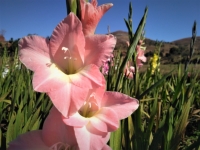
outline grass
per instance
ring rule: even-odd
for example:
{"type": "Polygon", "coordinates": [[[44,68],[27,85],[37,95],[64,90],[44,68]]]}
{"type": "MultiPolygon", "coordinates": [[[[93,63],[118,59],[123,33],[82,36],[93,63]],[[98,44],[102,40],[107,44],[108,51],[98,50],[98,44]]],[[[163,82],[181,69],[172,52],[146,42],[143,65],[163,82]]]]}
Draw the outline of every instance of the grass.
{"type": "MultiPolygon", "coordinates": [[[[185,66],[184,64],[179,64],[181,65],[177,64],[169,64],[163,65],[161,64],[159,68],[160,68],[160,70],[161,74],[165,74],[173,70],[174,70],[173,73],[176,74],[178,73],[178,67],[180,66],[183,71],[185,66]]],[[[200,64],[190,64],[188,70],[189,72],[198,73],[200,69],[200,64]]],[[[142,66],[139,71],[143,73],[146,72],[146,71],[149,67],[150,66],[146,64],[142,66]]]]}

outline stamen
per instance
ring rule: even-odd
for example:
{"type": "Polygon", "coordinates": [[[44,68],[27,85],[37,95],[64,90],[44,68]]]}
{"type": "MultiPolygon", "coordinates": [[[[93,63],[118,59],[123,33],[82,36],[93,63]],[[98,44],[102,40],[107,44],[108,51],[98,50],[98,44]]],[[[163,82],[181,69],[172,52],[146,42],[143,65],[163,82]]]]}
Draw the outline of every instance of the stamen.
{"type": "Polygon", "coordinates": [[[96,97],[96,93],[94,91],[90,96],[90,97],[94,97],[95,98],[96,97]]]}
{"type": "Polygon", "coordinates": [[[66,57],[65,55],[64,59],[68,59],[66,58],[72,59],[70,51],[67,47],[62,47],[62,49],[64,52],[65,54],[68,50],[69,56],[70,57],[66,57]]]}
{"type": "Polygon", "coordinates": [[[65,54],[66,52],[66,51],[70,50],[66,47],[62,47],[62,49],[64,52],[65,54]]]}
{"type": "Polygon", "coordinates": [[[92,117],[98,110],[98,106],[96,102],[95,101],[96,93],[94,92],[90,94],[88,98],[84,103],[84,104],[80,110],[79,111],[80,115],[87,118],[92,117]]]}

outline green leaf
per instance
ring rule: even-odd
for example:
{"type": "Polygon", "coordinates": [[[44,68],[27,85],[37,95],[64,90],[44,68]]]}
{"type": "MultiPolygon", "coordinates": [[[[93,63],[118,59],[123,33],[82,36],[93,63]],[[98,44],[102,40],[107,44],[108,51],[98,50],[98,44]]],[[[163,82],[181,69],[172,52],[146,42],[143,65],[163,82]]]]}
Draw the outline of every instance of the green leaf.
{"type": "Polygon", "coordinates": [[[120,126],[116,131],[111,133],[109,144],[112,149],[115,150],[121,150],[122,138],[122,130],[120,126]]]}
{"type": "Polygon", "coordinates": [[[11,104],[11,100],[5,100],[7,99],[4,100],[0,100],[0,102],[4,102],[8,104],[11,104]]]}
{"type": "Polygon", "coordinates": [[[35,113],[33,115],[32,119],[30,123],[29,128],[32,129],[36,122],[37,122],[40,115],[40,113],[41,107],[39,107],[35,113]]]}
{"type": "Polygon", "coordinates": [[[8,143],[12,141],[12,140],[16,138],[13,133],[14,133],[15,129],[14,127],[14,123],[16,116],[13,112],[9,121],[8,128],[6,134],[6,145],[8,145],[8,143]]]}
{"type": "Polygon", "coordinates": [[[141,94],[136,98],[140,100],[141,98],[142,100],[142,97],[146,95],[148,93],[153,89],[160,85],[167,77],[171,75],[171,73],[175,70],[172,70],[172,71],[165,75],[158,81],[147,89],[141,94]]]}
{"type": "Polygon", "coordinates": [[[172,145],[171,143],[171,148],[169,149],[177,149],[179,145],[179,143],[184,132],[187,126],[188,122],[188,118],[191,104],[191,100],[194,98],[191,97],[184,105],[180,116],[177,123],[175,125],[173,132],[173,139],[171,141],[172,145]]]}
{"type": "Polygon", "coordinates": [[[21,102],[17,112],[15,121],[14,126],[15,129],[13,133],[16,138],[19,134],[21,134],[22,128],[24,124],[24,115],[22,109],[24,107],[23,102],[22,100],[21,102]]]}
{"type": "Polygon", "coordinates": [[[40,118],[38,118],[30,129],[31,130],[38,130],[40,126],[41,121],[40,118]]]}
{"type": "Polygon", "coordinates": [[[1,128],[0,129],[0,147],[2,147],[2,138],[3,136],[1,128]]]}
{"type": "Polygon", "coordinates": [[[32,116],[30,116],[27,121],[26,121],[24,126],[21,132],[21,134],[25,133],[29,131],[30,121],[31,123],[32,116]]]}

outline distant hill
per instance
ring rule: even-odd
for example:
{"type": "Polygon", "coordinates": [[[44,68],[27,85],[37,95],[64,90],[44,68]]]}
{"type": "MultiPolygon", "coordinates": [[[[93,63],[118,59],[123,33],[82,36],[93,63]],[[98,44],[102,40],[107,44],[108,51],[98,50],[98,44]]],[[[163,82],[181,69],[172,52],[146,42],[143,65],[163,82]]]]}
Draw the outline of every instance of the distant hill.
{"type": "MultiPolygon", "coordinates": [[[[161,62],[161,63],[165,64],[172,63],[178,63],[182,61],[184,61],[185,57],[187,57],[189,53],[189,49],[191,38],[192,37],[186,37],[188,38],[179,39],[174,41],[168,42],[162,41],[162,46],[160,50],[160,56],[162,57],[161,62]]],[[[117,37],[117,40],[116,49],[126,50],[127,48],[126,40],[127,42],[128,40],[128,33],[124,31],[116,31],[111,33],[117,37]]],[[[153,56],[152,55],[156,47],[156,41],[148,38],[145,38],[145,45],[147,48],[145,52],[147,57],[153,56]]],[[[195,51],[193,56],[193,60],[194,59],[200,58],[200,37],[199,35],[196,39],[195,46],[195,51]]]]}
{"type": "MultiPolygon", "coordinates": [[[[175,64],[180,62],[184,62],[186,57],[189,55],[189,49],[191,38],[192,37],[186,37],[188,38],[184,38],[169,42],[165,42],[165,41],[162,42],[162,46],[160,50],[161,62],[163,64],[175,64]]],[[[128,34],[127,32],[123,31],[117,31],[110,33],[117,37],[117,43],[115,49],[120,49],[126,52],[127,48],[127,43],[125,42],[129,41],[128,34]]],[[[6,42],[4,36],[0,34],[0,54],[2,53],[3,49],[3,47],[1,46],[7,45],[9,51],[12,52],[14,51],[18,44],[17,43],[19,39],[14,41],[11,40],[7,41],[6,42]]],[[[151,38],[146,37],[145,40],[145,46],[147,47],[145,53],[148,59],[152,56],[154,51],[156,47],[156,43],[157,41],[149,39],[151,38]]],[[[200,58],[200,36],[196,37],[195,50],[192,60],[195,64],[200,58]]]]}
{"type": "Polygon", "coordinates": [[[5,42],[5,40],[4,36],[0,34],[0,42],[5,42]]]}

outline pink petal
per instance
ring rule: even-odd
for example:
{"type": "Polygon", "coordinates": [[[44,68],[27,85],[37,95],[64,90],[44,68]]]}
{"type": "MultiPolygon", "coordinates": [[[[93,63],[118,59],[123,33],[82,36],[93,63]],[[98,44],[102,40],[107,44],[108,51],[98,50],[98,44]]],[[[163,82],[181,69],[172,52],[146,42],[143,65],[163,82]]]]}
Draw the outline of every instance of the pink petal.
{"type": "Polygon", "coordinates": [[[50,64],[52,65],[38,67],[34,74],[33,80],[33,84],[34,90],[41,92],[49,92],[54,91],[61,87],[66,85],[67,84],[73,84],[79,87],[89,88],[93,88],[97,86],[102,85],[103,76],[99,70],[99,69],[97,66],[93,65],[92,64],[85,67],[80,70],[75,74],[68,75],[62,72],[55,64],[50,64]]]}
{"type": "Polygon", "coordinates": [[[45,65],[50,63],[51,62],[49,54],[49,40],[38,36],[36,35],[30,35],[32,36],[27,36],[19,41],[19,58],[22,63],[29,69],[33,71],[35,71],[38,67],[43,66],[45,67],[45,65]]]}
{"type": "Polygon", "coordinates": [[[147,59],[143,54],[142,56],[138,56],[138,59],[142,60],[144,62],[148,61],[147,60],[147,59]]]}
{"type": "Polygon", "coordinates": [[[110,147],[107,145],[106,145],[101,149],[104,150],[112,150],[111,147],[110,147]]]}
{"type": "Polygon", "coordinates": [[[114,110],[120,120],[126,118],[132,114],[139,106],[139,103],[137,99],[130,97],[127,95],[117,92],[113,92],[107,91],[109,92],[105,92],[104,96],[101,102],[102,102],[101,106],[104,107],[109,107],[109,108],[114,110]]]}
{"type": "Polygon", "coordinates": [[[8,150],[49,150],[49,147],[46,145],[45,144],[42,139],[42,132],[43,131],[38,130],[34,131],[28,132],[19,136],[13,141],[9,143],[9,147],[8,150]]]}
{"type": "Polygon", "coordinates": [[[128,41],[126,41],[127,46],[129,47],[130,46],[130,42],[128,41]]]}
{"type": "Polygon", "coordinates": [[[141,60],[139,59],[136,60],[136,61],[138,68],[142,66],[143,66],[143,64],[141,60]]]}
{"type": "Polygon", "coordinates": [[[72,83],[73,84],[80,87],[85,88],[92,88],[90,89],[95,88],[101,86],[102,86],[103,82],[104,82],[104,78],[103,76],[99,70],[99,69],[96,65],[92,64],[89,65],[85,67],[77,73],[69,76],[70,79],[72,83]]]}
{"type": "Polygon", "coordinates": [[[62,118],[64,123],[67,125],[75,127],[82,127],[88,124],[89,120],[88,118],[82,117],[78,112],[66,118],[63,116],[62,118]]]}
{"type": "Polygon", "coordinates": [[[91,3],[89,3],[84,0],[79,1],[81,2],[81,21],[83,25],[83,31],[85,35],[85,36],[94,34],[96,27],[98,23],[102,17],[113,5],[114,4],[108,3],[110,4],[105,4],[98,7],[97,6],[97,0],[92,0],[91,3]]]}
{"type": "Polygon", "coordinates": [[[102,66],[102,62],[106,62],[109,57],[110,59],[110,55],[111,57],[113,51],[116,44],[116,39],[113,35],[109,34],[111,35],[95,35],[86,37],[86,45],[85,50],[86,48],[85,55],[85,64],[94,64],[100,67],[102,66]]]}
{"type": "Polygon", "coordinates": [[[55,107],[53,107],[50,112],[50,113],[46,119],[43,126],[42,134],[42,138],[45,143],[49,146],[51,146],[55,144],[56,143],[60,142],[69,144],[71,146],[76,146],[77,144],[77,143],[73,127],[67,126],[63,123],[62,119],[62,115],[59,113],[55,107]]]}
{"type": "Polygon", "coordinates": [[[70,13],[62,22],[57,25],[52,34],[50,41],[50,51],[53,58],[53,60],[61,69],[62,70],[67,70],[69,66],[73,66],[74,69],[77,70],[83,65],[85,49],[84,50],[85,44],[85,39],[82,30],[82,25],[79,19],[72,13],[70,13]]]}
{"type": "Polygon", "coordinates": [[[91,137],[90,133],[85,129],[85,126],[81,128],[74,128],[76,139],[77,137],[77,142],[79,146],[80,150],[85,150],[89,149],[88,150],[90,149],[90,145],[91,141],[90,142],[91,137]]]}
{"type": "Polygon", "coordinates": [[[77,138],[77,140],[80,150],[88,150],[86,149],[95,150],[99,150],[103,148],[105,146],[109,139],[110,135],[110,133],[103,133],[103,132],[96,134],[97,133],[91,130],[88,130],[88,128],[84,127],[80,128],[74,128],[75,134],[77,138]]]}
{"type": "Polygon", "coordinates": [[[134,75],[133,72],[127,71],[126,70],[125,75],[128,79],[133,79],[134,75]]]}
{"type": "Polygon", "coordinates": [[[142,60],[140,61],[146,62],[147,59],[144,55],[144,50],[139,47],[141,46],[137,46],[137,59],[142,60]]]}
{"type": "Polygon", "coordinates": [[[48,66],[49,65],[43,66],[39,66],[35,72],[33,78],[33,86],[34,90],[38,91],[39,92],[48,92],[56,90],[61,87],[65,85],[65,84],[70,82],[69,76],[68,76],[62,72],[59,68],[57,68],[55,64],[51,64],[48,66]]]}
{"type": "MultiPolygon", "coordinates": [[[[82,127],[87,124],[90,120],[90,118],[86,118],[81,116],[79,113],[80,112],[77,112],[73,114],[71,113],[69,113],[73,115],[68,115],[68,117],[67,118],[63,116],[63,120],[65,123],[66,124],[70,126],[78,127],[82,127]]],[[[106,87],[106,82],[104,78],[103,79],[103,86],[99,86],[99,88],[95,88],[91,89],[87,92],[83,92],[83,94],[77,93],[78,94],[72,94],[72,96],[77,95],[84,95],[85,93],[89,93],[87,94],[87,98],[74,98],[77,102],[80,99],[81,102],[86,101],[89,99],[92,94],[94,94],[95,100],[98,99],[103,99],[101,98],[105,95],[104,94],[106,87]]],[[[67,102],[61,103],[59,101],[60,106],[66,105],[67,102]]],[[[100,102],[98,101],[93,102],[96,103],[97,103],[98,106],[100,106],[100,102]]],[[[59,92],[61,93],[57,95],[61,95],[61,97],[64,97],[62,93],[64,92],[59,92]]],[[[70,110],[66,108],[64,109],[63,110],[63,111],[68,110],[70,110]]],[[[79,109],[80,109],[80,105],[79,104],[79,109]]],[[[81,107],[83,104],[83,103],[79,103],[82,104],[81,107]]],[[[54,96],[57,97],[59,96],[54,96]]],[[[55,103],[54,105],[56,106],[55,103]]],[[[72,107],[71,105],[70,107],[72,107]]]]}
{"type": "Polygon", "coordinates": [[[70,115],[74,114],[83,104],[86,98],[88,91],[88,89],[86,88],[81,88],[72,84],[69,83],[64,86],[63,86],[59,89],[55,91],[51,92],[48,93],[54,105],[63,116],[68,117],[70,115]]]}
{"type": "Polygon", "coordinates": [[[79,72],[75,74],[70,75],[66,75],[53,64],[49,67],[42,68],[38,68],[35,72],[33,79],[33,84],[34,90],[41,92],[47,92],[56,108],[66,117],[71,114],[72,114],[78,110],[83,104],[83,103],[86,98],[89,89],[90,89],[101,86],[105,81],[103,80],[105,80],[98,67],[92,64],[85,67],[79,72]]]}
{"type": "Polygon", "coordinates": [[[94,94],[95,102],[99,107],[101,105],[101,101],[98,101],[102,99],[106,90],[106,84],[107,86],[105,78],[102,79],[103,83],[102,81],[102,86],[100,86],[97,88],[95,88],[91,89],[89,95],[88,93],[88,98],[87,99],[92,95],[90,94],[94,94]]]}
{"type": "Polygon", "coordinates": [[[111,132],[115,130],[119,127],[119,120],[118,116],[115,111],[109,108],[101,108],[95,116],[91,117],[90,120],[90,126],[102,132],[111,132]]]}

